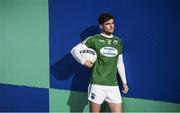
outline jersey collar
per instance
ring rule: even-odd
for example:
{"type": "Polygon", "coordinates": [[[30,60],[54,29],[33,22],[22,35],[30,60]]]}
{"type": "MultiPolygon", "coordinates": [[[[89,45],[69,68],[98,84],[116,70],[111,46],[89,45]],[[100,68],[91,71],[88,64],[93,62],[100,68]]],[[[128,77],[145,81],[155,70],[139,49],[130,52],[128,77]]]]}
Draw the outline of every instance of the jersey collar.
{"type": "Polygon", "coordinates": [[[112,33],[111,35],[107,35],[103,33],[101,33],[101,35],[107,38],[113,38],[113,37],[112,33]]]}

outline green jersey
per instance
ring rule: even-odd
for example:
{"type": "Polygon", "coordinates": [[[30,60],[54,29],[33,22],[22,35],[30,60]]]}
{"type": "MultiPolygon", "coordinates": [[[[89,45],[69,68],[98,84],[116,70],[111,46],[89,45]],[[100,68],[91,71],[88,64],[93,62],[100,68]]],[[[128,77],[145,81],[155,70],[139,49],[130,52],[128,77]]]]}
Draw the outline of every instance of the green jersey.
{"type": "Polygon", "coordinates": [[[85,45],[89,48],[91,48],[95,50],[97,54],[97,59],[93,67],[92,75],[90,81],[93,84],[103,85],[114,86],[118,85],[117,78],[117,65],[118,57],[121,53],[122,55],[122,50],[123,44],[121,39],[117,37],[113,36],[112,38],[108,38],[101,35],[102,34],[97,34],[97,35],[89,37],[85,42],[85,45]]]}

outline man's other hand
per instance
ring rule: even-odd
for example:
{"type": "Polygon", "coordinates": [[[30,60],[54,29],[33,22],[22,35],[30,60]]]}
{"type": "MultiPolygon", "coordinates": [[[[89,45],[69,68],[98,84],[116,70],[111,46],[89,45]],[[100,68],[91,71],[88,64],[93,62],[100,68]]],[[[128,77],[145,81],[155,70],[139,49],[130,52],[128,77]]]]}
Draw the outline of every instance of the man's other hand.
{"type": "Polygon", "coordinates": [[[122,92],[126,94],[129,90],[128,86],[126,85],[128,84],[123,84],[123,88],[122,92]]]}

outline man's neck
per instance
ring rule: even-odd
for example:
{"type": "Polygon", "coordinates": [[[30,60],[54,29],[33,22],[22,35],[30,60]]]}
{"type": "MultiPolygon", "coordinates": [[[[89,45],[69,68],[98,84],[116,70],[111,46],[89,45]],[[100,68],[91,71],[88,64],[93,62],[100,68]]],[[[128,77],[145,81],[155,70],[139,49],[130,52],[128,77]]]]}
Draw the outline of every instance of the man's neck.
{"type": "Polygon", "coordinates": [[[112,34],[108,35],[102,32],[101,35],[107,38],[112,38],[114,36],[112,34]]]}

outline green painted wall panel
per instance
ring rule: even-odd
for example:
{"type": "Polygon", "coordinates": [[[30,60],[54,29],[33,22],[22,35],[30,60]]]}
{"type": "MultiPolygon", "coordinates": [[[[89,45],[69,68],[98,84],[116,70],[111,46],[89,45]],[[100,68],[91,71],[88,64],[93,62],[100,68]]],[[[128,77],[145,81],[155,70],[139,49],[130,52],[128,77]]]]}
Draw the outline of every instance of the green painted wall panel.
{"type": "Polygon", "coordinates": [[[123,103],[124,101],[123,105],[124,111],[129,112],[140,112],[138,111],[145,112],[180,112],[180,104],[171,103],[167,102],[158,101],[150,100],[143,99],[129,98],[123,98],[123,103]]]}
{"type": "MultiPolygon", "coordinates": [[[[48,0],[0,0],[0,83],[4,83],[20,85],[29,86],[49,88],[49,42],[48,9],[48,0]]],[[[87,112],[89,111],[89,107],[86,93],[71,91],[53,89],[49,89],[49,94],[50,102],[49,104],[51,112],[77,112],[82,111],[87,112]]],[[[180,104],[148,100],[143,99],[127,98],[123,98],[123,105],[124,111],[129,112],[137,112],[141,111],[148,112],[180,112],[180,104]]],[[[102,111],[106,111],[107,107],[103,104],[102,111]]]]}
{"type": "Polygon", "coordinates": [[[89,108],[87,99],[87,95],[86,93],[71,91],[60,90],[54,89],[50,89],[50,94],[49,92],[50,96],[50,111],[53,112],[78,112],[87,111],[85,112],[89,111],[89,108]]]}
{"type": "Polygon", "coordinates": [[[6,83],[19,85],[23,85],[40,87],[44,87],[48,88],[49,86],[49,42],[48,44],[49,37],[48,28],[49,30],[48,21],[48,0],[0,0],[1,7],[0,8],[1,11],[0,16],[1,17],[0,22],[1,26],[0,28],[1,32],[0,39],[0,65],[0,83],[6,83]]]}
{"type": "MultiPolygon", "coordinates": [[[[55,112],[83,112],[87,112],[89,111],[89,107],[87,99],[87,94],[85,93],[72,91],[60,90],[54,89],[50,89],[50,111],[55,112]]],[[[143,99],[129,98],[123,97],[123,108],[124,112],[180,112],[180,104],[171,103],[158,101],[147,100],[143,99]]],[[[104,102],[101,111],[108,111],[108,108],[104,102]]]]}

